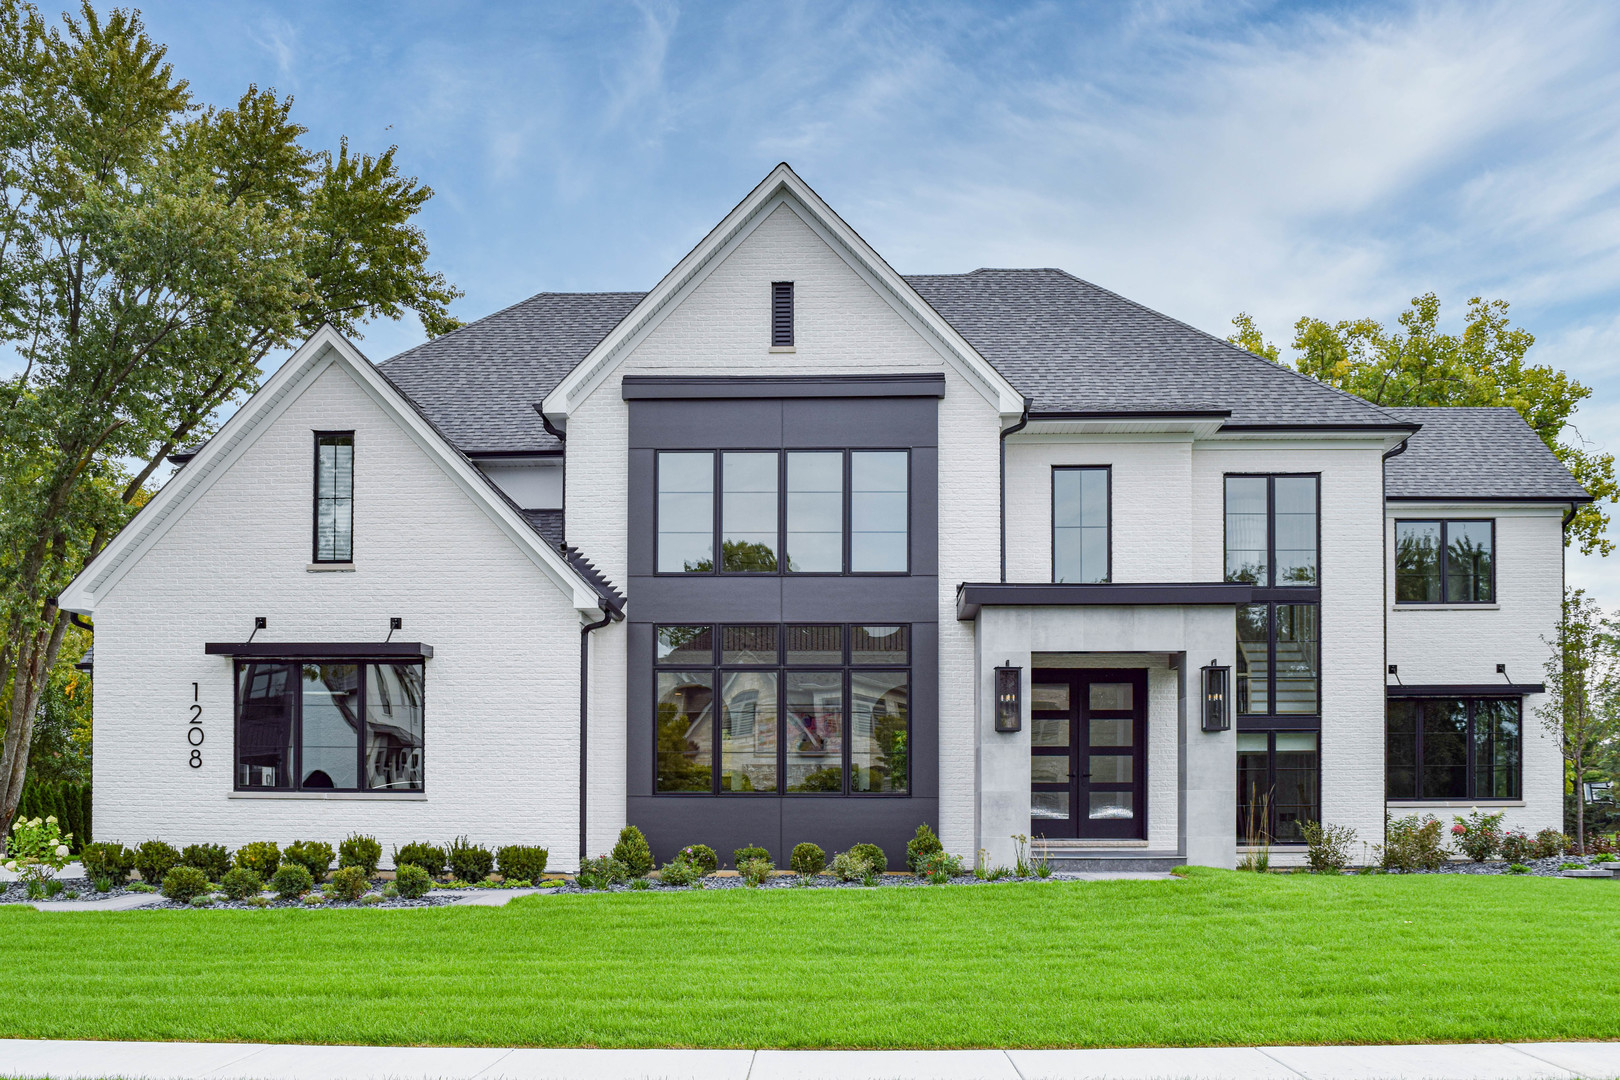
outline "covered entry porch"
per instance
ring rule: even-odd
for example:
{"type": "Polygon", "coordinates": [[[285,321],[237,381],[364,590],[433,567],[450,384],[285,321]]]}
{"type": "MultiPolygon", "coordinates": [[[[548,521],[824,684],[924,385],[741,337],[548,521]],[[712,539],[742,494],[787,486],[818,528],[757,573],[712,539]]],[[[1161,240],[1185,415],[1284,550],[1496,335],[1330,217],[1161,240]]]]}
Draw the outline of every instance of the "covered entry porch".
{"type": "Polygon", "coordinates": [[[1230,677],[1226,675],[1225,726],[1205,731],[1203,668],[1233,668],[1236,645],[1235,608],[1253,595],[1247,584],[1202,583],[1173,585],[965,584],[958,590],[958,618],[976,623],[976,843],[994,863],[1011,863],[1016,835],[1026,835],[1059,869],[1160,869],[1182,863],[1228,867],[1235,866],[1236,735],[1230,720],[1230,677]],[[998,693],[997,668],[1016,670],[1016,720],[1012,719],[998,693]]]}

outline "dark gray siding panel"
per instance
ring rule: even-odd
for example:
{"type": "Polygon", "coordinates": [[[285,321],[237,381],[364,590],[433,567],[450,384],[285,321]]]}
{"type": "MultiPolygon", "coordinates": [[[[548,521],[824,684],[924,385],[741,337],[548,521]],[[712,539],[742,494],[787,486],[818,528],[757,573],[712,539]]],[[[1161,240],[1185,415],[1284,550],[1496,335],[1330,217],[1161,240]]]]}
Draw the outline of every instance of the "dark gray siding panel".
{"type": "Polygon", "coordinates": [[[783,445],[790,447],[843,446],[849,447],[892,448],[937,446],[937,400],[929,398],[875,399],[808,399],[782,402],[783,445]]]}
{"type": "Polygon", "coordinates": [[[782,446],[782,402],[774,400],[696,401],[638,401],[630,402],[630,428],[629,445],[631,449],[730,448],[761,448],[782,446]]]}

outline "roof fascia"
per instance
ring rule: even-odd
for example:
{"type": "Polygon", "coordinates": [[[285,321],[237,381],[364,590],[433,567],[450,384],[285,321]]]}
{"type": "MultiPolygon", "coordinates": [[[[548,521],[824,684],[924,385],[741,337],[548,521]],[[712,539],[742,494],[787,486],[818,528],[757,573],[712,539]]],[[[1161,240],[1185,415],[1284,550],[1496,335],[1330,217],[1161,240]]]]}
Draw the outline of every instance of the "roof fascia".
{"type": "Polygon", "coordinates": [[[602,600],[591,587],[495,492],[494,485],[436,431],[420,415],[346,338],[329,325],[323,325],[230,417],[179,474],[166,484],[59,596],[62,609],[92,615],[97,602],[251,446],[321,373],[334,364],[342,366],[374,401],[473,499],[570,600],[580,613],[601,615],[602,600]]]}
{"type": "Polygon", "coordinates": [[[1593,498],[1589,495],[1575,496],[1541,496],[1507,495],[1492,496],[1468,495],[1386,495],[1385,502],[1408,504],[1415,509],[1427,504],[1442,506],[1458,504],[1495,504],[1504,508],[1510,508],[1515,505],[1544,507],[1549,506],[1571,506],[1593,502],[1593,498]]]}
{"type": "Polygon", "coordinates": [[[567,418],[642,340],[778,207],[787,203],[805,223],[1005,417],[1021,416],[1024,402],[1021,394],[991,365],[789,167],[782,162],[652,289],[545,398],[540,407],[544,416],[559,428],[566,428],[567,418]]]}

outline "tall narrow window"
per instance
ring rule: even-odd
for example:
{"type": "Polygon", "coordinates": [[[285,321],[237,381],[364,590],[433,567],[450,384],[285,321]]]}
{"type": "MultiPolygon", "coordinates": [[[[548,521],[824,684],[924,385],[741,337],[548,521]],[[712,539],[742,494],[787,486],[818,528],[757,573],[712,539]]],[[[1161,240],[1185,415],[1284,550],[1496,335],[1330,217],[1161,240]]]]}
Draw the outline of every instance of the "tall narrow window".
{"type": "Polygon", "coordinates": [[[778,454],[774,452],[727,452],[722,454],[722,569],[726,572],[773,572],[777,570],[777,484],[778,454]]]}
{"type": "Polygon", "coordinates": [[[712,572],[714,568],[714,458],[713,452],[660,452],[657,457],[657,568],[659,572],[712,572]]]}
{"type": "Polygon", "coordinates": [[[353,432],[337,432],[315,434],[315,508],[313,561],[319,563],[353,561],[353,432]]]}
{"type": "Polygon", "coordinates": [[[908,454],[904,451],[851,451],[851,509],[850,568],[852,572],[875,572],[904,573],[909,567],[908,520],[908,454]]]}
{"type": "Polygon", "coordinates": [[[1494,603],[1494,521],[1454,521],[1397,521],[1396,526],[1396,603],[1494,603]]]}
{"type": "Polygon", "coordinates": [[[790,281],[772,282],[771,291],[771,347],[790,347],[794,345],[794,283],[790,281]]]}
{"type": "Polygon", "coordinates": [[[1058,467],[1053,469],[1053,581],[1090,583],[1110,581],[1110,473],[1108,467],[1058,467]]]}
{"type": "Polygon", "coordinates": [[[840,573],[843,568],[843,454],[839,452],[787,452],[786,547],[785,569],[790,572],[811,573],[840,573]]]}
{"type": "Polygon", "coordinates": [[[1318,584],[1317,558],[1318,552],[1317,529],[1318,479],[1314,476],[1227,476],[1225,484],[1226,580],[1268,587],[1314,586],[1318,584]]]}
{"type": "Polygon", "coordinates": [[[1304,822],[1320,820],[1319,765],[1319,734],[1314,731],[1239,731],[1237,738],[1238,809],[1237,832],[1239,842],[1302,843],[1304,822]]]}

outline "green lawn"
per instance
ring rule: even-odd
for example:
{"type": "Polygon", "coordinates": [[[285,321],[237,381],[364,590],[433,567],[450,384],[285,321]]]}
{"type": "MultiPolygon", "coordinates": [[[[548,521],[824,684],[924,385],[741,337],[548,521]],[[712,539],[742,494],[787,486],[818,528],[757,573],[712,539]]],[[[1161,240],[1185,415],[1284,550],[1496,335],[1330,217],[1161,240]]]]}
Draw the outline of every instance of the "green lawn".
{"type": "Polygon", "coordinates": [[[1196,871],[1185,881],[1029,884],[966,888],[742,891],[533,897],[499,908],[363,911],[48,913],[0,908],[0,1037],[225,1040],[400,1044],[851,1047],[1062,1046],[1597,1039],[1620,1039],[1620,884],[1604,881],[1469,876],[1316,878],[1196,871]]]}

